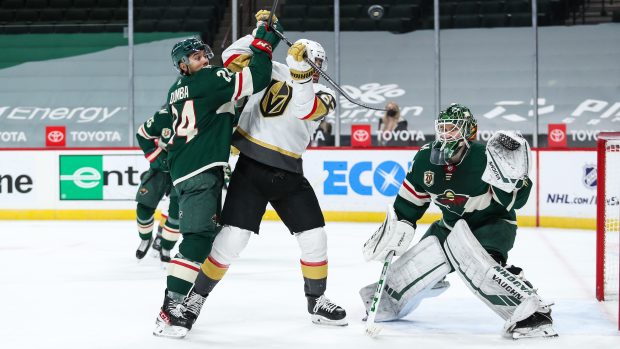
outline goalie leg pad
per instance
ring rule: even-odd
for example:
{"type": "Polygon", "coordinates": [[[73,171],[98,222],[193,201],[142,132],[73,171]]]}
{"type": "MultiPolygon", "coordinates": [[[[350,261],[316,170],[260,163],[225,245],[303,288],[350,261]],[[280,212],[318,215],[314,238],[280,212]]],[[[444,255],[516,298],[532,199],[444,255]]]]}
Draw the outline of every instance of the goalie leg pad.
{"type": "Polygon", "coordinates": [[[408,248],[415,234],[415,229],[411,223],[403,220],[399,220],[392,205],[387,208],[386,219],[376,232],[370,237],[363,247],[363,255],[367,261],[374,260],[383,261],[389,251],[394,250],[396,256],[402,255],[408,248]]]}
{"type": "Polygon", "coordinates": [[[537,312],[548,313],[551,304],[544,302],[526,282],[500,265],[488,254],[477,240],[464,220],[458,220],[448,237],[444,245],[446,253],[455,270],[469,289],[485,303],[491,309],[506,321],[504,328],[506,332],[511,332],[515,324],[537,312]]]}
{"type": "MultiPolygon", "coordinates": [[[[393,263],[387,276],[385,289],[380,302],[375,321],[387,321],[399,319],[409,314],[418,306],[422,299],[437,296],[447,290],[450,284],[442,279],[452,270],[450,264],[442,249],[437,237],[432,236],[422,240],[414,246],[393,263]]],[[[360,294],[368,312],[369,311],[372,299],[378,283],[374,283],[361,289],[360,294]]]]}

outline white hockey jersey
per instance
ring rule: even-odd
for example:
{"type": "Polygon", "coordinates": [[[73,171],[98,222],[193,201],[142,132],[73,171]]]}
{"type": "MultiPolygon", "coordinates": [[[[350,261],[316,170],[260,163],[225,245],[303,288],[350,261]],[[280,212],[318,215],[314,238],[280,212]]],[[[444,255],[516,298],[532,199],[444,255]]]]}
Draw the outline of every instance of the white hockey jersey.
{"type": "MultiPolygon", "coordinates": [[[[303,173],[302,157],[320,120],[335,109],[335,93],[323,85],[310,82],[302,84],[296,82],[291,78],[288,66],[274,61],[272,72],[272,81],[266,89],[250,96],[240,116],[237,128],[234,134],[232,143],[242,154],[262,163],[296,173],[303,173]]],[[[225,66],[233,71],[237,71],[248,64],[252,53],[249,47],[253,39],[252,35],[247,35],[234,43],[223,52],[222,57],[225,66]]]]}

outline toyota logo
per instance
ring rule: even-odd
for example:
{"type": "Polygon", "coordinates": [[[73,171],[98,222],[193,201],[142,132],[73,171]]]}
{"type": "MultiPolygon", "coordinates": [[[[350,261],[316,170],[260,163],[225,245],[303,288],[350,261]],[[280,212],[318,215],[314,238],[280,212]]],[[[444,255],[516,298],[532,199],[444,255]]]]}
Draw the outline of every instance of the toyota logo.
{"type": "Polygon", "coordinates": [[[561,142],[563,141],[565,137],[565,133],[560,129],[554,129],[550,131],[549,136],[550,140],[554,142],[561,142]]]}
{"type": "Polygon", "coordinates": [[[360,142],[364,142],[368,140],[370,136],[369,132],[367,130],[361,129],[355,130],[352,136],[355,141],[360,142]]]}
{"type": "Polygon", "coordinates": [[[65,136],[63,132],[56,130],[49,132],[47,136],[48,140],[53,143],[58,143],[62,142],[65,136]]]}

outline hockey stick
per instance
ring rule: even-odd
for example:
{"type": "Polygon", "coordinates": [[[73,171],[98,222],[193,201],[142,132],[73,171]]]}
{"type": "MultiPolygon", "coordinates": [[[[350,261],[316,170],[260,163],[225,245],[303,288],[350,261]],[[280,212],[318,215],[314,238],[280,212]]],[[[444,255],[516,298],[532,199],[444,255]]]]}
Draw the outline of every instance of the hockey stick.
{"type": "Polygon", "coordinates": [[[386,256],[377,286],[375,292],[371,301],[371,305],[369,313],[366,321],[366,325],[365,334],[371,337],[375,337],[379,334],[383,327],[375,322],[375,320],[378,309],[379,304],[384,290],[384,285],[389,267],[393,258],[395,254],[395,250],[390,250],[386,256]]]}
{"type": "Polygon", "coordinates": [[[278,0],[274,0],[271,10],[268,22],[268,27],[271,28],[272,28],[273,21],[273,17],[274,17],[277,6],[278,0]]]}
{"type": "MultiPolygon", "coordinates": [[[[348,100],[352,103],[365,108],[374,110],[383,111],[387,111],[387,109],[375,107],[369,105],[355,100],[351,97],[335,82],[314,62],[313,62],[307,58],[304,60],[316,71],[324,78],[342,95],[348,100]]],[[[287,38],[274,27],[270,25],[271,30],[282,40],[290,47],[293,45],[287,38]]],[[[277,4],[277,0],[273,2],[277,4]]]]}

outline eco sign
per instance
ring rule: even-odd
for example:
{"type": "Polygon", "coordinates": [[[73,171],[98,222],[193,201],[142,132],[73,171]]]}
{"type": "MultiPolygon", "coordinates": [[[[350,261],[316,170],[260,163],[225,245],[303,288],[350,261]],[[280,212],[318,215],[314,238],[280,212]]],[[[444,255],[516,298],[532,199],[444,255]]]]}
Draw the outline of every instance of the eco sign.
{"type": "Polygon", "coordinates": [[[148,168],[148,164],[140,155],[59,155],[60,183],[60,200],[133,200],[140,181],[140,174],[148,168]]]}

